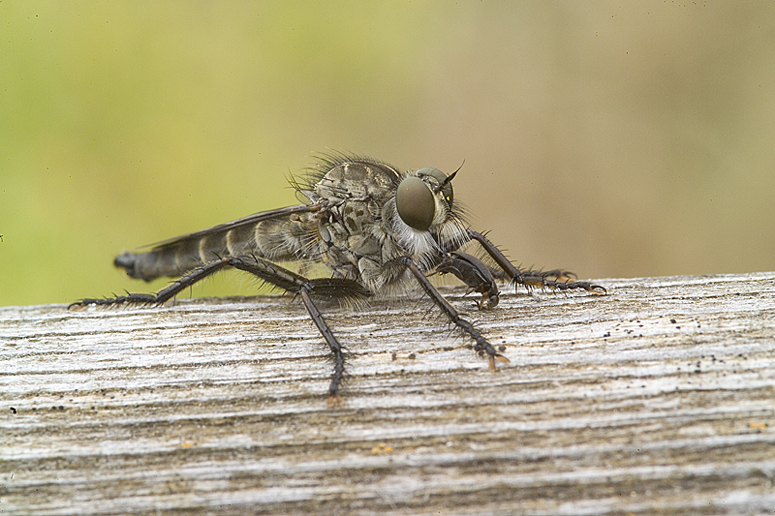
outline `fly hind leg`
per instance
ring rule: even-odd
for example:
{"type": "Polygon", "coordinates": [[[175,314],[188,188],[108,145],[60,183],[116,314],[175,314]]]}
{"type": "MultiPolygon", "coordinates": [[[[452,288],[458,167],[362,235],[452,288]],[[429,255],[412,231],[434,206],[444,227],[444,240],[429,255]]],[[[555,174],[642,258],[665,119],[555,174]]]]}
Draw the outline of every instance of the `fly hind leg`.
{"type": "Polygon", "coordinates": [[[154,304],[164,303],[186,288],[224,268],[231,267],[247,272],[270,284],[299,295],[306,309],[331,350],[334,366],[329,391],[329,405],[338,404],[341,400],[339,389],[345,376],[345,361],[342,347],[315,304],[312,298],[348,300],[358,300],[369,296],[370,292],[360,284],[352,280],[331,278],[317,279],[309,279],[261,258],[250,256],[239,256],[235,257],[225,257],[207,264],[184,276],[155,294],[145,294],[129,293],[124,296],[102,299],[85,299],[71,304],[68,308],[83,307],[89,305],[154,304]]]}
{"type": "Polygon", "coordinates": [[[230,258],[224,258],[209,263],[180,278],[155,294],[139,293],[127,293],[126,295],[100,299],[88,298],[69,304],[68,309],[79,308],[91,305],[111,305],[134,304],[146,305],[151,304],[162,304],[172,298],[180,292],[205,278],[230,265],[230,258]]]}

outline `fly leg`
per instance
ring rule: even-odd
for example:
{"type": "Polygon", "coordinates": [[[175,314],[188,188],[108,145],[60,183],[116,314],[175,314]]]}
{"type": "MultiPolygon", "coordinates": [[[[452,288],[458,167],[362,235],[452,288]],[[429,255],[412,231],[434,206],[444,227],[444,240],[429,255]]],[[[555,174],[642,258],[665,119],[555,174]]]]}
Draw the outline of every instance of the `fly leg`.
{"type": "Polygon", "coordinates": [[[471,288],[471,290],[482,294],[482,298],[477,303],[481,309],[487,309],[494,308],[499,303],[499,291],[489,267],[488,267],[477,258],[471,255],[457,251],[454,251],[447,254],[442,262],[437,266],[436,271],[441,274],[450,273],[454,275],[471,288]]]}
{"type": "Polygon", "coordinates": [[[248,272],[268,283],[299,295],[305,307],[327,343],[333,356],[334,370],[329,388],[329,404],[337,404],[342,400],[338,392],[345,375],[344,358],[342,347],[313,301],[312,296],[328,299],[361,299],[369,296],[370,292],[360,284],[352,280],[333,278],[309,279],[261,258],[246,255],[234,257],[225,257],[207,264],[182,277],[156,294],[146,294],[128,293],[127,295],[104,299],[84,299],[69,306],[69,308],[92,305],[149,304],[160,304],[170,299],[183,290],[212,274],[226,267],[231,267],[248,272]]]}
{"type": "Polygon", "coordinates": [[[300,296],[304,305],[329,347],[333,356],[334,365],[334,369],[329,387],[329,391],[328,406],[337,405],[341,403],[341,396],[338,391],[345,374],[344,361],[344,357],[341,344],[333,333],[317,307],[313,302],[310,296],[310,289],[305,285],[299,291],[300,296]]]}
{"type": "Polygon", "coordinates": [[[172,298],[180,292],[193,285],[199,281],[230,265],[230,258],[222,258],[222,259],[211,262],[183,276],[155,294],[139,293],[128,293],[123,296],[117,296],[113,298],[105,298],[99,299],[87,298],[73,303],[68,306],[68,310],[77,307],[84,307],[88,305],[110,305],[133,304],[162,304],[172,298]]]}
{"type": "Polygon", "coordinates": [[[511,263],[496,246],[483,235],[469,228],[468,234],[470,238],[479,242],[485,250],[503,270],[510,280],[515,284],[521,284],[528,288],[547,288],[561,290],[582,289],[595,294],[606,294],[606,289],[602,286],[585,281],[575,281],[570,278],[576,277],[572,273],[559,269],[548,271],[520,270],[511,263]]]}
{"type": "Polygon", "coordinates": [[[358,282],[349,279],[335,278],[308,279],[273,263],[256,257],[243,256],[230,259],[231,265],[238,269],[248,272],[267,282],[299,295],[312,320],[319,330],[329,347],[333,357],[334,369],[329,387],[329,395],[328,402],[329,406],[341,404],[340,387],[345,375],[345,360],[342,347],[314,302],[312,296],[330,299],[362,299],[369,296],[370,292],[358,282]]]}
{"type": "Polygon", "coordinates": [[[490,370],[495,371],[495,358],[503,363],[509,363],[509,360],[495,349],[472,323],[462,317],[455,309],[433,286],[428,279],[413,260],[408,257],[403,257],[398,260],[400,264],[408,269],[419,283],[425,292],[449,319],[453,324],[462,330],[472,338],[476,343],[474,349],[482,356],[485,352],[488,356],[489,366],[490,370]]]}

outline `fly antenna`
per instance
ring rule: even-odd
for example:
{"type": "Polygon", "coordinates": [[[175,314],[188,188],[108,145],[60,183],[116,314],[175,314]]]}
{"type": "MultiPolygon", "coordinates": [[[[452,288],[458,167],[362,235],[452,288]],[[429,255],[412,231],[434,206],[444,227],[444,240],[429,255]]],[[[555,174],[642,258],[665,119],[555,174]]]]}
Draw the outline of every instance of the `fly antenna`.
{"type": "Polygon", "coordinates": [[[465,162],[465,158],[460,166],[453,172],[443,181],[441,186],[443,187],[445,185],[449,184],[455,176],[462,168],[465,162]]]}

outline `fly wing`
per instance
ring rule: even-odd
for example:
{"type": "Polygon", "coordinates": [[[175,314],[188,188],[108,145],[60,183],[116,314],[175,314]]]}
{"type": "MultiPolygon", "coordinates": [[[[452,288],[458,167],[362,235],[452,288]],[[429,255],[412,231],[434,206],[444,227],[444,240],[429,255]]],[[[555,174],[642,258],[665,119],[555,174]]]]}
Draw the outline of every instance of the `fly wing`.
{"type": "Polygon", "coordinates": [[[182,235],[142,246],[142,248],[150,247],[155,251],[176,246],[191,241],[197,241],[204,237],[220,233],[226,233],[232,230],[252,226],[260,222],[285,217],[292,214],[313,212],[320,210],[319,206],[312,204],[303,204],[301,205],[291,206],[257,213],[238,219],[198,231],[182,235]]]}
{"type": "Polygon", "coordinates": [[[320,210],[320,206],[315,204],[303,204],[261,212],[236,220],[145,246],[150,247],[149,251],[138,253],[125,252],[114,259],[114,265],[124,269],[130,277],[150,281],[161,276],[176,277],[221,257],[251,254],[271,260],[294,260],[302,258],[313,246],[310,241],[314,236],[310,217],[302,216],[320,210]]]}

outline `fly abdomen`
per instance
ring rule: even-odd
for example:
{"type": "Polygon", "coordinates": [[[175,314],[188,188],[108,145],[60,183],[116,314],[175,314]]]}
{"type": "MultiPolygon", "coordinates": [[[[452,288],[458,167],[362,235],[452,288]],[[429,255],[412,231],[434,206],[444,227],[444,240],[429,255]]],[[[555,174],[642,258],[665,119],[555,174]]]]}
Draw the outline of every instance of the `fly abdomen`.
{"type": "MultiPolygon", "coordinates": [[[[177,277],[205,264],[201,257],[201,254],[195,242],[186,242],[175,246],[156,249],[143,253],[136,253],[126,252],[116,257],[113,265],[124,269],[130,277],[150,281],[160,277],[177,277]]],[[[217,254],[210,253],[211,258],[207,262],[217,259],[217,254]]]]}
{"type": "Polygon", "coordinates": [[[169,248],[142,253],[125,252],[114,259],[114,265],[124,269],[130,277],[150,281],[160,277],[175,277],[179,276],[204,264],[193,256],[179,255],[169,248]]]}
{"type": "Polygon", "coordinates": [[[127,273],[130,277],[135,278],[141,279],[141,277],[136,271],[135,265],[136,263],[136,255],[129,252],[125,252],[114,259],[114,266],[118,268],[123,268],[127,273]]]}
{"type": "Polygon", "coordinates": [[[176,277],[181,276],[205,264],[224,257],[235,256],[245,253],[250,247],[250,242],[254,234],[254,224],[247,227],[243,226],[192,238],[186,238],[160,245],[147,252],[141,253],[135,253],[127,252],[115,258],[114,265],[124,269],[130,277],[141,279],[148,281],[161,277],[176,277]]]}
{"type": "Polygon", "coordinates": [[[317,231],[318,223],[305,214],[289,212],[269,219],[254,222],[242,221],[215,227],[199,232],[186,235],[161,243],[147,252],[141,253],[127,252],[115,258],[114,265],[125,269],[130,277],[151,281],[159,277],[178,277],[204,265],[222,258],[249,255],[276,261],[291,261],[302,259],[320,260],[317,239],[319,235],[317,231]]]}

